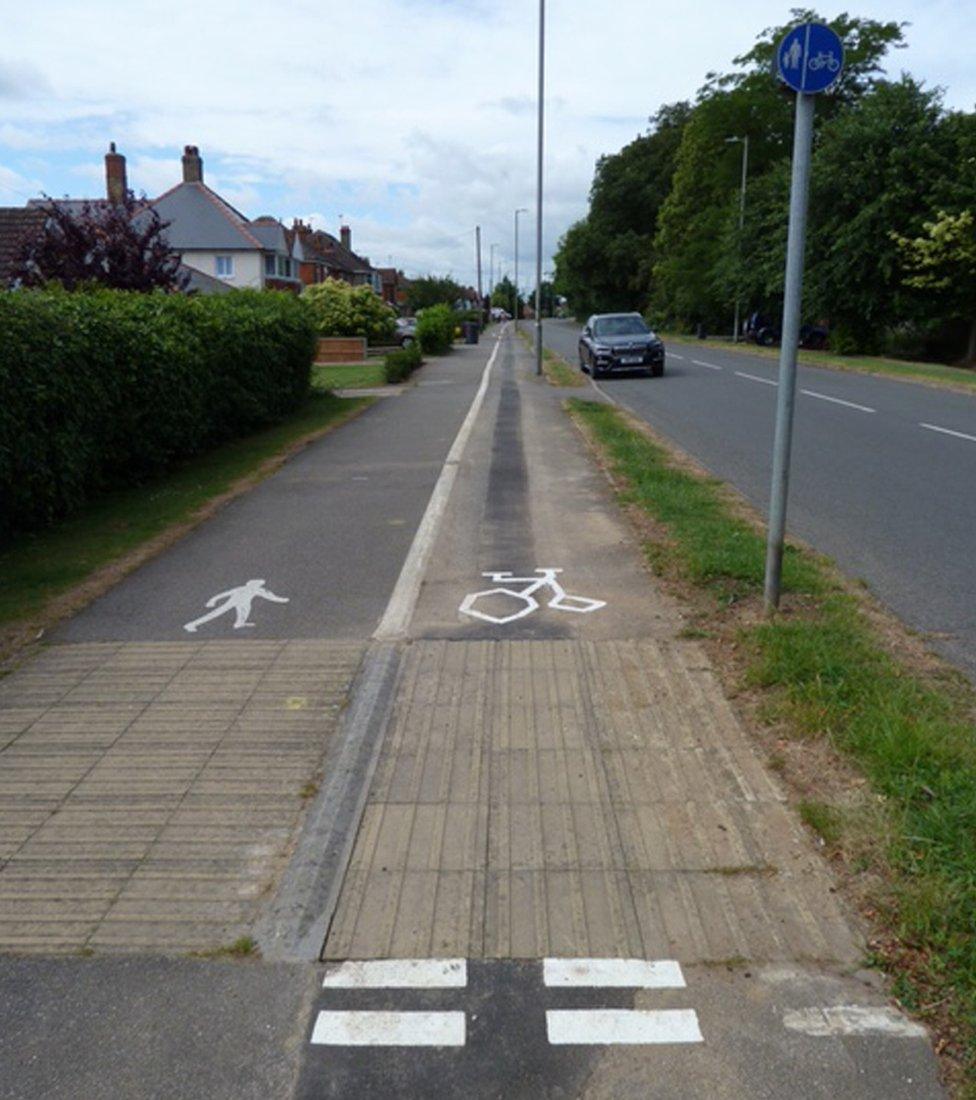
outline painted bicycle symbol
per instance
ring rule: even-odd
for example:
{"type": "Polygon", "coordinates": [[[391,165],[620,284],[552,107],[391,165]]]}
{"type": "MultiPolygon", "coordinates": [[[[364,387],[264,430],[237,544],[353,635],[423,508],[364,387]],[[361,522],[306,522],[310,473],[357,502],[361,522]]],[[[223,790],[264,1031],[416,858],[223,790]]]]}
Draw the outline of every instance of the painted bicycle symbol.
{"type": "Polygon", "coordinates": [[[525,617],[538,609],[540,604],[535,595],[545,589],[549,589],[550,595],[546,606],[556,610],[583,613],[589,613],[605,606],[604,601],[567,594],[555,577],[564,570],[555,568],[539,568],[534,571],[539,576],[517,577],[508,571],[482,573],[495,583],[495,587],[468,594],[459,607],[460,613],[497,625],[503,625],[525,617]],[[480,601],[495,600],[501,598],[513,599],[522,606],[507,616],[498,616],[478,609],[475,605],[480,601]]]}
{"type": "Polygon", "coordinates": [[[837,72],[840,67],[840,62],[835,56],[833,51],[824,52],[820,51],[814,56],[809,58],[808,63],[808,68],[812,71],[818,71],[823,68],[826,67],[829,72],[837,72]]]}

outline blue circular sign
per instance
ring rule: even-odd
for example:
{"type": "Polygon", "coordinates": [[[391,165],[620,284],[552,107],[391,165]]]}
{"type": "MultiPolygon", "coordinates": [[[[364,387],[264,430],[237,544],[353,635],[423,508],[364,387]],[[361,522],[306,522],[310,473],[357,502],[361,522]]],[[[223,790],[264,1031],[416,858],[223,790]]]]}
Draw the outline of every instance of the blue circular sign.
{"type": "Polygon", "coordinates": [[[826,91],[838,80],[843,70],[844,50],[840,37],[829,27],[819,23],[805,23],[791,29],[781,41],[777,51],[777,69],[779,77],[791,88],[799,93],[812,94],[826,91]]]}

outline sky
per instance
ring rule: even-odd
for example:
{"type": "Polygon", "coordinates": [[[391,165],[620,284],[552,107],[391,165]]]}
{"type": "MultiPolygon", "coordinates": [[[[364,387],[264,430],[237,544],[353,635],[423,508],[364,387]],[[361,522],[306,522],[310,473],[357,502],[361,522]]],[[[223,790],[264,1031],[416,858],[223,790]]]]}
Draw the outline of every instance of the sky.
{"type": "MultiPolygon", "coordinates": [[[[182,146],[195,143],[204,159],[205,182],[250,218],[269,213],[288,223],[296,216],[337,234],[341,220],[352,228],[354,249],[378,266],[396,265],[409,275],[448,274],[469,285],[475,281],[475,225],[482,226],[483,279],[513,271],[513,211],[528,208],[520,219],[519,284],[530,286],[534,267],[538,4],[535,0],[260,0],[169,0],[164,4],[130,0],[49,0],[33,5],[0,0],[0,205],[20,205],[41,194],[98,197],[104,193],[103,156],[111,140],[127,158],[129,187],[152,197],[179,181],[182,146]]],[[[547,0],[545,189],[543,264],[548,269],[560,235],[585,212],[595,161],[642,133],[659,105],[693,96],[709,70],[727,71],[765,27],[788,22],[789,6],[755,0],[663,4],[645,0],[547,0]]],[[[976,67],[971,63],[972,11],[967,0],[865,0],[842,8],[858,16],[906,21],[909,47],[889,55],[888,74],[908,71],[929,86],[942,86],[949,107],[971,111],[976,103],[976,67]]]]}

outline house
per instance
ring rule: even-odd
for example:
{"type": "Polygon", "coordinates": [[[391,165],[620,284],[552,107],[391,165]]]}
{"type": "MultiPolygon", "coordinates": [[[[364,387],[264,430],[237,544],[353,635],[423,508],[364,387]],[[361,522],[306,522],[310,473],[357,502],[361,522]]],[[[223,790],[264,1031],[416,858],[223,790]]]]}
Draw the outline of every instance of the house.
{"type": "Polygon", "coordinates": [[[18,265],[23,247],[39,236],[45,220],[43,210],[28,206],[24,207],[0,208],[0,287],[6,287],[12,284],[14,271],[18,265]]]}
{"type": "Polygon", "coordinates": [[[340,279],[352,285],[370,285],[379,296],[382,291],[382,283],[379,271],[371,266],[369,260],[354,253],[351,246],[351,227],[344,225],[340,227],[340,240],[323,230],[314,230],[303,222],[297,219],[293,222],[292,231],[301,243],[302,258],[299,262],[301,281],[307,285],[328,278],[340,279]]]}
{"type": "Polygon", "coordinates": [[[299,291],[302,286],[292,254],[292,243],[280,222],[267,216],[251,221],[205,184],[203,176],[203,160],[196,146],[186,145],[182,158],[182,181],[148,204],[168,226],[165,232],[169,244],[188,268],[220,281],[230,287],[273,288],[299,291]]]}
{"type": "Polygon", "coordinates": [[[385,303],[398,310],[406,308],[408,281],[403,272],[393,267],[377,269],[381,282],[381,291],[380,295],[385,303]]]}

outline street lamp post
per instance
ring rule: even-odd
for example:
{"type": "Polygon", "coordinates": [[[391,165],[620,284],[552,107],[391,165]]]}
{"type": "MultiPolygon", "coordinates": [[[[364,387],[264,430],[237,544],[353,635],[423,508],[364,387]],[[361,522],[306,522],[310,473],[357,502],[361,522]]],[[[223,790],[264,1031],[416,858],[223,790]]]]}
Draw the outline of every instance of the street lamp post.
{"type": "MultiPolygon", "coordinates": [[[[748,161],[749,138],[747,135],[741,137],[735,136],[726,139],[726,143],[742,143],[743,147],[738,225],[739,229],[739,249],[741,258],[742,239],[744,227],[744,222],[748,161]]],[[[735,342],[739,341],[740,327],[740,294],[739,289],[737,285],[735,304],[733,338],[735,342]]]]}
{"type": "Polygon", "coordinates": [[[498,247],[496,243],[491,243],[490,248],[489,275],[489,283],[488,287],[489,297],[493,296],[495,284],[494,277],[494,273],[495,269],[494,264],[494,259],[495,251],[498,247]]]}
{"type": "Polygon", "coordinates": [[[513,315],[516,331],[518,327],[518,259],[519,255],[518,240],[519,223],[518,220],[520,214],[528,212],[527,208],[517,208],[514,213],[514,279],[513,302],[513,315]]]}
{"type": "Polygon", "coordinates": [[[539,0],[538,84],[537,168],[536,211],[536,284],[535,307],[535,343],[536,375],[542,376],[542,309],[541,294],[542,272],[542,259],[543,173],[544,129],[545,0],[539,0]]]}

